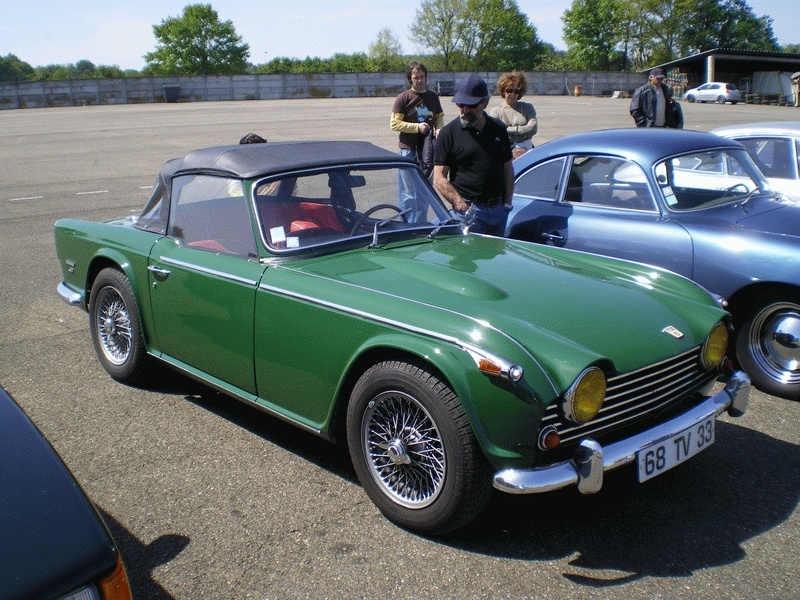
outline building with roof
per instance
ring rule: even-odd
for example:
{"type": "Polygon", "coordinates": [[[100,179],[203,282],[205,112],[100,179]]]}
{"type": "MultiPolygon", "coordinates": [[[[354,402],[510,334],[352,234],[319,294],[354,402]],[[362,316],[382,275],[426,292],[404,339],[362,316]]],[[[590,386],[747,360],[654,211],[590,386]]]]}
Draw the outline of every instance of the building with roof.
{"type": "Polygon", "coordinates": [[[735,84],[741,90],[745,102],[760,104],[799,105],[797,94],[797,82],[800,78],[800,55],[781,52],[759,52],[740,50],[714,49],[659,65],[665,72],[676,94],[682,94],[687,89],[692,88],[707,82],[715,81],[735,84]]]}

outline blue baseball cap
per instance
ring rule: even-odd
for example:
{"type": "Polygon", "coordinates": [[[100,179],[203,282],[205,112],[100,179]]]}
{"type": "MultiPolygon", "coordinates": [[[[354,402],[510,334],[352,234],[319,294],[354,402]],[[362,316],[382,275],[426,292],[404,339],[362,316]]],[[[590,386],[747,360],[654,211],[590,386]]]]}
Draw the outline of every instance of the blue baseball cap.
{"type": "Polygon", "coordinates": [[[460,80],[452,100],[455,104],[472,105],[477,104],[489,98],[487,83],[476,75],[473,74],[468,77],[460,80]]]}

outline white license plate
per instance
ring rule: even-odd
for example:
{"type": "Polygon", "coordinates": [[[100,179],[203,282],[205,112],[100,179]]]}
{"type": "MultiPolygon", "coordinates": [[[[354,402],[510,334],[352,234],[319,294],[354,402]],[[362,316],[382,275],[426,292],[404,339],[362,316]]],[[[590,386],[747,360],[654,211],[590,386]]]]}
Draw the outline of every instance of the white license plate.
{"type": "Polygon", "coordinates": [[[638,477],[639,482],[643,482],[656,476],[687,460],[705,449],[715,442],[715,416],[711,416],[680,432],[664,441],[639,451],[637,455],[638,477]]]}

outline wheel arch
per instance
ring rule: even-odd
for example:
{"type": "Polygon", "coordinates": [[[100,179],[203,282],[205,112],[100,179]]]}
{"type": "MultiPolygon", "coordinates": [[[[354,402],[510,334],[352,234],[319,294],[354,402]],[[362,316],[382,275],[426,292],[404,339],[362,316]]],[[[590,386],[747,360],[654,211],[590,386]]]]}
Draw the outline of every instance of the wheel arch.
{"type": "Polygon", "coordinates": [[[432,373],[451,389],[458,398],[469,420],[473,433],[484,456],[494,467],[528,463],[537,450],[531,442],[531,433],[537,430],[547,402],[543,402],[531,384],[536,379],[533,372],[517,383],[483,373],[477,367],[472,356],[458,344],[421,336],[405,335],[395,332],[374,338],[357,352],[344,372],[337,390],[324,435],[335,441],[343,440],[344,427],[348,404],[356,382],[374,364],[389,360],[410,361],[432,373]]]}
{"type": "Polygon", "coordinates": [[[151,322],[143,308],[144,299],[139,295],[140,285],[137,276],[129,260],[122,254],[112,250],[98,252],[91,261],[87,269],[85,288],[85,302],[87,311],[92,301],[92,289],[99,274],[104,268],[113,268],[121,272],[128,280],[131,286],[141,327],[146,346],[150,347],[150,330],[151,322]]]}
{"type": "Polygon", "coordinates": [[[371,367],[379,363],[392,360],[412,362],[428,369],[454,390],[454,391],[464,405],[464,401],[456,386],[445,373],[446,366],[430,359],[434,351],[434,344],[426,346],[422,343],[410,344],[406,339],[404,345],[384,340],[379,343],[375,343],[361,350],[350,363],[341,381],[330,418],[329,435],[333,440],[338,442],[345,439],[345,430],[347,407],[353,390],[360,377],[371,367]]]}
{"type": "Polygon", "coordinates": [[[412,362],[423,368],[427,369],[449,386],[458,397],[469,419],[478,442],[485,454],[487,437],[481,426],[472,397],[472,391],[466,377],[467,370],[471,367],[477,372],[474,363],[468,353],[456,345],[426,338],[396,334],[391,334],[370,340],[369,345],[360,349],[348,366],[339,386],[330,419],[329,436],[336,441],[343,440],[345,420],[350,396],[357,381],[371,366],[384,361],[395,360],[412,362]]]}
{"type": "Polygon", "coordinates": [[[784,298],[788,296],[800,296],[800,285],[778,282],[756,282],[739,289],[728,299],[727,311],[732,314],[734,328],[737,334],[743,324],[758,304],[766,298],[784,298]]]}
{"type": "MultiPolygon", "coordinates": [[[[130,283],[136,294],[137,288],[136,281],[136,277],[132,270],[130,262],[124,255],[112,250],[100,250],[92,259],[89,264],[87,270],[85,287],[86,301],[87,307],[91,302],[91,294],[94,282],[101,271],[106,268],[115,268],[124,274],[130,283]]],[[[137,303],[141,300],[136,297],[137,303]]]]}

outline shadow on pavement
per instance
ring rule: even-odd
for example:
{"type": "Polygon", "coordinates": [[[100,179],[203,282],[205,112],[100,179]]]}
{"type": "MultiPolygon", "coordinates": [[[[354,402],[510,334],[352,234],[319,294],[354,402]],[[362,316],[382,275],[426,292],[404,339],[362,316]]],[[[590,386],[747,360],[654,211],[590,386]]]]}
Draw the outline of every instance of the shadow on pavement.
{"type": "MultiPolygon", "coordinates": [[[[715,445],[688,462],[640,486],[632,467],[624,467],[607,475],[604,487],[599,494],[583,496],[573,488],[541,495],[519,496],[496,493],[486,510],[468,527],[451,535],[429,541],[473,553],[524,561],[547,561],[568,559],[571,570],[562,576],[580,585],[599,587],[619,585],[645,577],[688,576],[700,569],[733,563],[745,557],[744,542],[783,523],[791,515],[800,500],[800,447],[726,421],[718,421],[715,445]]],[[[184,378],[174,378],[174,392],[183,394],[186,399],[346,480],[358,484],[344,444],[332,444],[243,403],[233,400],[203,385],[184,378]]]]}
{"type": "Polygon", "coordinates": [[[133,597],[137,599],[169,599],[174,598],[162,588],[152,577],[153,570],[159,566],[168,563],[177,557],[190,544],[190,539],[185,536],[173,534],[162,535],[150,544],[145,544],[129,531],[112,516],[104,510],[99,508],[101,514],[116,542],[124,563],[129,580],[133,597]]]}
{"type": "Polygon", "coordinates": [[[793,512],[800,498],[800,447],[727,422],[717,422],[716,443],[701,455],[665,474],[640,486],[632,466],[608,475],[602,492],[586,497],[571,489],[542,495],[516,496],[498,494],[483,515],[470,527],[442,541],[462,550],[517,560],[540,561],[569,558],[574,571],[564,573],[564,577],[578,584],[601,587],[622,584],[639,578],[688,576],[697,570],[736,562],[745,557],[744,542],[783,523],[793,512]]]}

